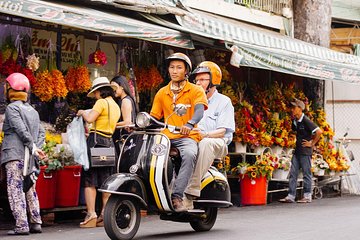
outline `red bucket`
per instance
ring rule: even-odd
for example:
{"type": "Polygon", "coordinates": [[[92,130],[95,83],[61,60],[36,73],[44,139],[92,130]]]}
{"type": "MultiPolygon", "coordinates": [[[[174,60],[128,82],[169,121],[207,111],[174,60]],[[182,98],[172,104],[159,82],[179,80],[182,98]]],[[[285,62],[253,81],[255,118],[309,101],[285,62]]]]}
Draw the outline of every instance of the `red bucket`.
{"type": "Polygon", "coordinates": [[[79,200],[80,183],[82,167],[81,165],[77,166],[66,166],[62,169],[58,171],[57,180],[56,196],[55,203],[56,207],[69,207],[78,206],[79,200]]]}
{"type": "Polygon", "coordinates": [[[241,204],[244,205],[263,205],[267,203],[267,182],[266,177],[261,177],[253,179],[250,179],[246,174],[243,179],[242,177],[240,183],[241,200],[241,204]]]}
{"type": "Polygon", "coordinates": [[[36,191],[38,196],[40,207],[40,209],[45,209],[54,208],[55,206],[56,183],[57,179],[57,171],[52,171],[48,173],[45,173],[45,170],[46,166],[41,166],[40,169],[40,173],[38,179],[36,183],[36,191]]]}

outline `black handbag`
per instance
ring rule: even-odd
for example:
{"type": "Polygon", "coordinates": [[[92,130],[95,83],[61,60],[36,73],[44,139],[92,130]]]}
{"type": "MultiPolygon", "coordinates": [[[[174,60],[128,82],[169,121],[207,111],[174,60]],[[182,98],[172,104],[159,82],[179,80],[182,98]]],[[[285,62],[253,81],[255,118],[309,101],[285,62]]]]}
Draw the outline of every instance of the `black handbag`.
{"type": "Polygon", "coordinates": [[[23,193],[27,193],[30,189],[36,182],[38,178],[40,171],[39,161],[37,157],[34,155],[30,155],[29,150],[26,146],[25,148],[25,157],[24,161],[23,178],[23,193]]]}
{"type": "MultiPolygon", "coordinates": [[[[96,134],[97,136],[96,127],[96,122],[95,124],[94,143],[95,143],[93,147],[90,148],[91,158],[91,167],[111,167],[115,166],[115,147],[111,146],[112,147],[97,147],[96,134]]],[[[108,111],[109,123],[110,125],[110,107],[108,101],[105,99],[107,101],[108,107],[108,111]]]]}

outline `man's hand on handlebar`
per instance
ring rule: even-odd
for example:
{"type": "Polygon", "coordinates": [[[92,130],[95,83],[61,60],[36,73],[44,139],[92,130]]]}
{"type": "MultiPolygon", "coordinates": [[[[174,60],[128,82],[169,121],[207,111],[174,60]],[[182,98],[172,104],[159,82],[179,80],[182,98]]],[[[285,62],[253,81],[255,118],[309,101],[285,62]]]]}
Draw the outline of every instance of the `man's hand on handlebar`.
{"type": "Polygon", "coordinates": [[[183,125],[180,129],[180,134],[185,135],[189,135],[192,129],[193,128],[188,127],[187,125],[183,125]]]}

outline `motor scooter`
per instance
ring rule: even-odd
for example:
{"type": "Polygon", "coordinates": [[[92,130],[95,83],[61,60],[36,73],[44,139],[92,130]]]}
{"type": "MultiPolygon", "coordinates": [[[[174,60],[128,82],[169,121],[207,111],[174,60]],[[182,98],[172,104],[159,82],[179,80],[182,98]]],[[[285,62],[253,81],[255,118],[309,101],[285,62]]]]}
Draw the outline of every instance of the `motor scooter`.
{"type": "MultiPolygon", "coordinates": [[[[172,132],[180,131],[178,127],[172,126],[167,124],[167,119],[164,123],[157,120],[145,112],[141,112],[137,115],[136,122],[137,126],[131,134],[125,140],[121,148],[117,169],[117,173],[112,175],[104,182],[99,191],[111,194],[104,211],[104,225],[107,235],[112,239],[132,239],[138,231],[141,216],[140,209],[145,209],[152,213],[158,213],[161,219],[170,221],[190,223],[191,227],[196,231],[208,231],[214,226],[217,216],[218,208],[223,208],[232,206],[231,199],[230,188],[226,177],[215,168],[211,167],[203,178],[201,184],[201,196],[194,201],[194,209],[183,212],[176,212],[172,204],[171,197],[171,183],[179,170],[181,160],[177,150],[171,148],[170,139],[160,131],[167,128],[172,132]]],[[[182,104],[177,104],[173,113],[181,116],[186,113],[186,106],[182,104]]]]}

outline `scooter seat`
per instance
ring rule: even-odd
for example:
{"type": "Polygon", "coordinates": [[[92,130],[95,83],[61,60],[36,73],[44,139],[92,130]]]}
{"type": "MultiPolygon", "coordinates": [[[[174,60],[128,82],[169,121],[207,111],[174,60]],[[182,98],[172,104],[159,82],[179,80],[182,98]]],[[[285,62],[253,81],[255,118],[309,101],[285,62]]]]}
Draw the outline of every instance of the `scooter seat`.
{"type": "Polygon", "coordinates": [[[169,156],[173,158],[177,158],[180,157],[180,153],[178,149],[173,147],[169,149],[171,150],[170,151],[169,156]]]}

